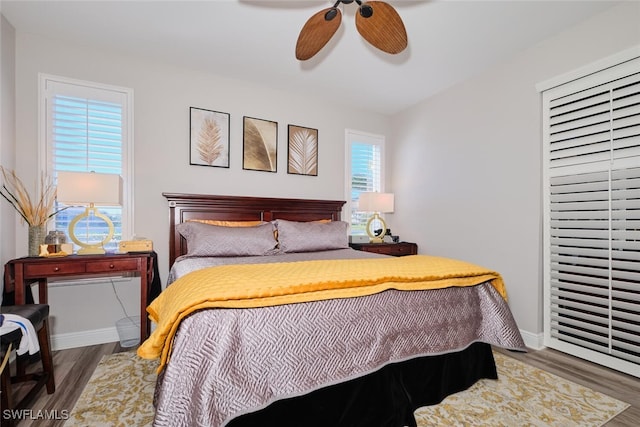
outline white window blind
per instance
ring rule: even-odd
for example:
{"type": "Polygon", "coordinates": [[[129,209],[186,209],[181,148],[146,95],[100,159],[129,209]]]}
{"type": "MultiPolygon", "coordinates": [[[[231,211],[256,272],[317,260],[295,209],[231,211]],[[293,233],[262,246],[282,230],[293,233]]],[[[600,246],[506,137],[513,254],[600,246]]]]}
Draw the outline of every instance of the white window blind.
{"type": "Polygon", "coordinates": [[[543,93],[545,152],[545,345],[595,361],[640,377],[640,59],[636,58],[621,65],[549,90],[543,93]]]}
{"type": "MultiPolygon", "coordinates": [[[[131,194],[131,177],[129,171],[130,148],[129,114],[131,94],[129,90],[45,76],[43,82],[45,101],[46,140],[45,145],[48,173],[56,178],[58,171],[94,172],[117,174],[123,177],[125,194],[131,194]]],[[[114,238],[105,249],[115,250],[119,241],[130,235],[129,228],[130,221],[127,214],[130,210],[130,200],[124,196],[123,207],[101,207],[99,211],[111,218],[115,228],[114,238]]],[[[101,242],[108,232],[107,226],[101,219],[91,216],[77,223],[76,234],[83,242],[101,242]]],[[[55,229],[67,231],[69,222],[85,209],[81,207],[71,207],[56,215],[54,223],[55,229]]]]}
{"type": "Polygon", "coordinates": [[[349,172],[348,192],[350,195],[349,206],[351,217],[351,234],[366,234],[366,223],[371,213],[361,212],[357,211],[358,205],[359,197],[362,192],[380,192],[384,191],[383,184],[383,160],[384,138],[380,136],[371,135],[347,131],[347,140],[349,167],[349,172]]]}

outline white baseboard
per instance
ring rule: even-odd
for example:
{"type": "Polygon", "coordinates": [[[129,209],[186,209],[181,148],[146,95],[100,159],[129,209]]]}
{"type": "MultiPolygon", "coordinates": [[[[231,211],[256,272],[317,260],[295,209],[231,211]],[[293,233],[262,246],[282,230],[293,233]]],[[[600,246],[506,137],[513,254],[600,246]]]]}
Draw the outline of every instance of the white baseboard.
{"type": "Polygon", "coordinates": [[[543,343],[544,333],[537,333],[539,334],[528,332],[529,331],[520,330],[523,340],[526,346],[534,350],[540,350],[545,347],[543,343]]]}
{"type": "Polygon", "coordinates": [[[119,342],[119,337],[116,327],[107,328],[77,332],[52,335],[51,338],[52,351],[88,346],[113,342],[119,342]]]}

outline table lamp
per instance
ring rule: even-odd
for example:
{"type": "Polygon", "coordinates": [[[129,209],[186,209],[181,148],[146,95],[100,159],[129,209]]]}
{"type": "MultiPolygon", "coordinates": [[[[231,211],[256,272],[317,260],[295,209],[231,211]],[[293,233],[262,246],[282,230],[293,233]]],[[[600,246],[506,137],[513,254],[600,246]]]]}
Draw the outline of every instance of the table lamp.
{"type": "Polygon", "coordinates": [[[97,210],[96,206],[122,206],[122,191],[123,183],[120,175],[91,172],[65,172],[59,171],[57,175],[57,202],[72,206],[86,206],[85,211],[74,218],[69,225],[69,235],[72,241],[81,248],[76,252],[80,255],[97,254],[105,254],[104,245],[110,242],[114,234],[114,225],[110,218],[97,210]],[[95,243],[79,241],[75,233],[75,228],[78,222],[93,215],[103,220],[108,226],[108,234],[102,241],[95,243]]]}
{"type": "Polygon", "coordinates": [[[394,211],[394,193],[362,192],[359,196],[358,210],[364,212],[373,212],[373,214],[368,221],[366,225],[366,231],[370,238],[370,243],[382,243],[387,227],[385,222],[379,215],[379,213],[390,213],[394,211]],[[376,225],[375,229],[371,228],[376,225]]]}

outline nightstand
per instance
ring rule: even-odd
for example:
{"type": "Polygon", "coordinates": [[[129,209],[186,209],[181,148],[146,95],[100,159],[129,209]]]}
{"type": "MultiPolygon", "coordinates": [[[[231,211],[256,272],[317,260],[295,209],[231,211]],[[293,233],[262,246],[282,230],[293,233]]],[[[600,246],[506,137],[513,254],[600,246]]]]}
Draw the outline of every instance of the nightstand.
{"type": "Polygon", "coordinates": [[[417,243],[401,242],[399,243],[350,243],[349,246],[354,249],[357,250],[375,253],[393,256],[417,255],[417,243]]]}

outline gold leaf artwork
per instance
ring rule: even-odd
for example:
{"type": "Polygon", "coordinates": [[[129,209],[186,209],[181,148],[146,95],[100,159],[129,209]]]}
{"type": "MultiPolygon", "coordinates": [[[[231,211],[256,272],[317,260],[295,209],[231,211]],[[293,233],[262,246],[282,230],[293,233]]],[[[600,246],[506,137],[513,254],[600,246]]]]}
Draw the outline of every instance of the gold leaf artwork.
{"type": "Polygon", "coordinates": [[[317,175],[318,147],[317,136],[308,129],[301,128],[291,134],[289,144],[289,173],[308,175],[317,175]]]}
{"type": "Polygon", "coordinates": [[[211,166],[217,158],[222,154],[223,149],[223,145],[221,142],[221,133],[220,128],[213,118],[205,118],[199,132],[197,149],[201,160],[211,166]]]}
{"type": "Polygon", "coordinates": [[[244,138],[243,167],[246,169],[276,172],[276,147],[277,137],[276,124],[273,122],[249,118],[245,118],[244,125],[244,138]]]}

